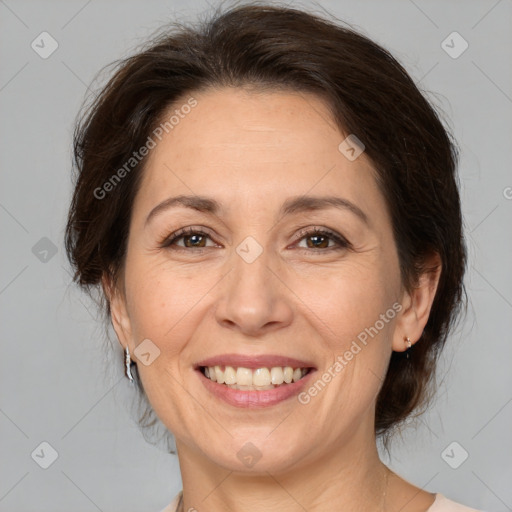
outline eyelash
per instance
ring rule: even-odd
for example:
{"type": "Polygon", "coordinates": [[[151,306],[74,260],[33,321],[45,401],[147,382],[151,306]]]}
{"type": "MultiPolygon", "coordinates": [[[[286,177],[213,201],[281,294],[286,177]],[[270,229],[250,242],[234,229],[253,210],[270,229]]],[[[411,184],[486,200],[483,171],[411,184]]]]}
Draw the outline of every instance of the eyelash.
{"type": "MultiPolygon", "coordinates": [[[[335,250],[349,249],[353,246],[343,237],[330,230],[317,228],[316,227],[312,229],[302,229],[299,233],[296,242],[300,242],[305,238],[315,236],[320,236],[327,237],[335,241],[338,245],[338,247],[332,247],[316,249],[314,248],[302,248],[298,249],[308,252],[312,251],[317,252],[328,252],[335,250]]],[[[209,234],[193,227],[187,227],[179,230],[164,238],[159,244],[159,248],[166,248],[171,250],[184,251],[195,250],[202,253],[208,247],[189,247],[178,247],[180,246],[170,247],[176,242],[186,236],[195,235],[211,238],[209,234]]]]}

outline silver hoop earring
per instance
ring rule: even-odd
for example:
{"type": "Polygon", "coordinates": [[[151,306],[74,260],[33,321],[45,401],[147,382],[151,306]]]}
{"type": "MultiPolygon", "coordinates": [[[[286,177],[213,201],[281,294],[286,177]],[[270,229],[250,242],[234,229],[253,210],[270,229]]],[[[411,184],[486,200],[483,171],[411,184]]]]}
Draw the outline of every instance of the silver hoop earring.
{"type": "Polygon", "coordinates": [[[131,366],[132,362],[128,346],[126,346],[124,350],[124,358],[125,374],[128,379],[129,379],[130,383],[133,383],[134,381],[131,371],[131,366]]]}

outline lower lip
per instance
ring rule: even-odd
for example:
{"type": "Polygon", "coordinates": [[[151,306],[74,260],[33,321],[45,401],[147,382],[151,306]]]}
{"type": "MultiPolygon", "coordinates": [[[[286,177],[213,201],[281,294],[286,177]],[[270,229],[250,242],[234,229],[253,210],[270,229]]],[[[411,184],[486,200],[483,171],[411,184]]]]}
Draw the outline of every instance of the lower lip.
{"type": "Polygon", "coordinates": [[[212,394],[231,405],[244,408],[262,408],[274,405],[290,398],[300,393],[316,370],[312,370],[298,381],[282,385],[270,390],[256,390],[246,391],[233,389],[223,384],[219,384],[204,376],[201,370],[197,370],[202,383],[212,394]]]}

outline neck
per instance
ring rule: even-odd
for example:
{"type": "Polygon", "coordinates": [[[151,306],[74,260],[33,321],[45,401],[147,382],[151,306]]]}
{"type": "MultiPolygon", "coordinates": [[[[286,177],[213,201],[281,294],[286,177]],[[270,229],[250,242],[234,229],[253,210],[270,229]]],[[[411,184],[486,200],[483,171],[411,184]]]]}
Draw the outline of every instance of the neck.
{"type": "Polygon", "coordinates": [[[239,511],[252,512],[264,510],[268,511],[293,512],[301,509],[313,512],[329,509],[349,511],[372,510],[380,512],[385,510],[386,487],[389,471],[380,460],[374,438],[371,444],[363,444],[350,442],[328,450],[317,457],[312,457],[308,454],[290,466],[287,471],[277,473],[270,471],[244,473],[228,470],[214,463],[202,454],[177,441],[177,446],[183,485],[183,510],[207,510],[211,512],[239,511]]]}

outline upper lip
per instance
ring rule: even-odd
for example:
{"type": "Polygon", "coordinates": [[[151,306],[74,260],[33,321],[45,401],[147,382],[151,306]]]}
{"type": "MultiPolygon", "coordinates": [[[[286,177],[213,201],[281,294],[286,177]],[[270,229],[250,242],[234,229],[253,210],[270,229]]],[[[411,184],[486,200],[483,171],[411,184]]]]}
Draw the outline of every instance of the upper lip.
{"type": "Polygon", "coordinates": [[[289,366],[293,368],[315,368],[311,362],[285,356],[277,355],[251,355],[229,354],[224,354],[211,357],[203,360],[197,363],[196,368],[203,367],[223,366],[242,367],[253,369],[261,368],[284,367],[289,366]]]}

